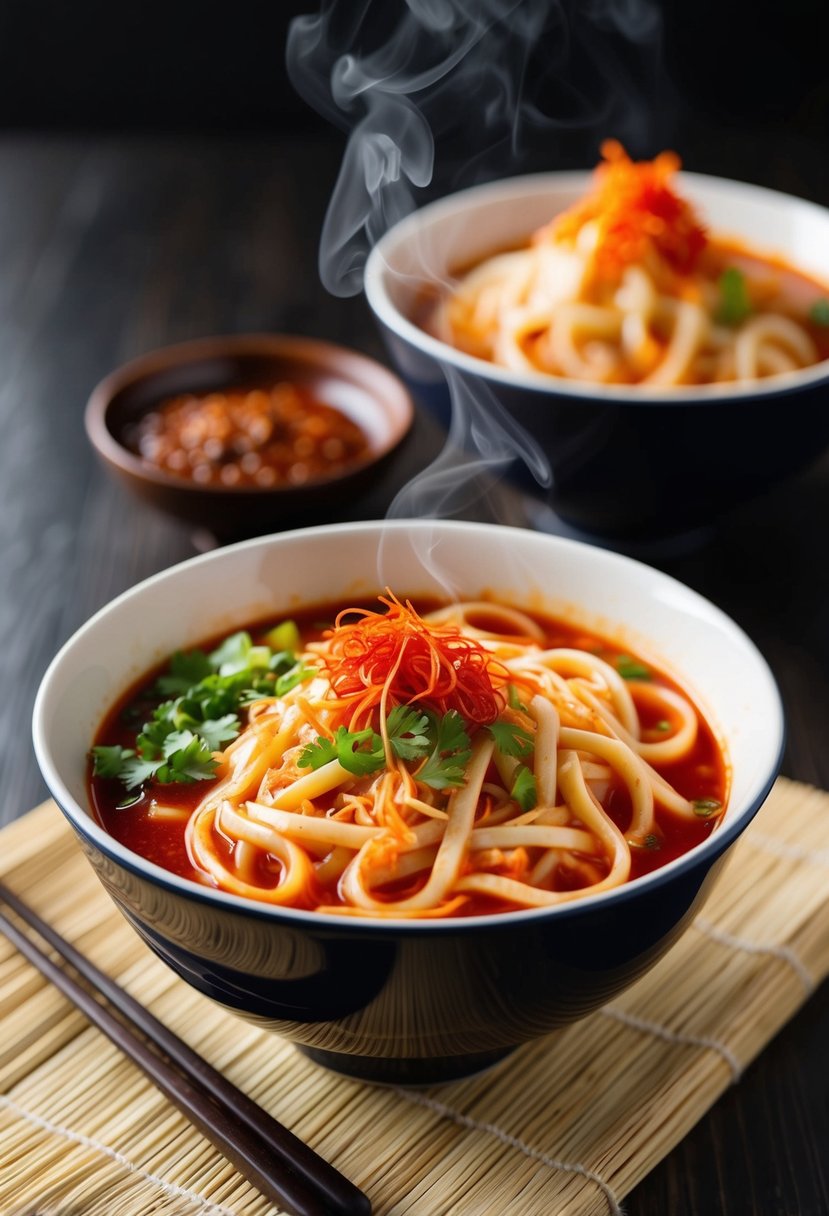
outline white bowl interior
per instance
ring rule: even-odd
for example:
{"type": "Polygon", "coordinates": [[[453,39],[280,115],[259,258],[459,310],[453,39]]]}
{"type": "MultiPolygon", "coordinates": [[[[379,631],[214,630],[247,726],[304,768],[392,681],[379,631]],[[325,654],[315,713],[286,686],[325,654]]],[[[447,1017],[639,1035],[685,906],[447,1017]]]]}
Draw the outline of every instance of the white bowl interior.
{"type": "Polygon", "coordinates": [[[58,801],[94,835],[101,835],[88,810],[85,772],[88,749],[106,711],[134,680],[175,649],[192,647],[214,635],[266,617],[279,618],[305,605],[359,601],[388,586],[403,595],[493,595],[508,602],[576,621],[616,640],[670,672],[695,698],[726,745],[732,770],[732,791],[724,823],[736,822],[765,791],[779,756],[783,734],[780,700],[766,663],[740,629],[708,601],[661,573],[624,557],[568,540],[524,531],[460,522],[401,521],[394,523],[351,524],[280,534],[216,551],[158,575],[121,596],[84,626],[64,647],[44,677],[34,712],[35,749],[46,781],[58,801]]]}
{"type": "MultiPolygon", "coordinates": [[[[492,379],[524,382],[549,389],[550,377],[528,374],[520,376],[456,353],[425,333],[413,320],[423,303],[425,285],[450,284],[457,272],[495,253],[521,245],[538,228],[582,197],[591,182],[589,173],[551,173],[510,179],[465,190],[420,209],[391,229],[372,251],[366,267],[365,285],[368,302],[382,322],[424,351],[470,370],[485,370],[492,379]]],[[[741,241],[761,252],[777,256],[820,281],[829,284],[829,211],[803,200],[753,185],[683,172],[678,188],[697,208],[712,234],[741,241]]],[[[407,368],[405,353],[394,350],[405,371],[418,379],[436,379],[418,359],[407,368]]],[[[566,381],[567,391],[578,394],[591,391],[566,381]]],[[[623,389],[612,396],[631,395],[623,389]]],[[[725,386],[725,392],[734,393],[734,386],[725,386]]]]}

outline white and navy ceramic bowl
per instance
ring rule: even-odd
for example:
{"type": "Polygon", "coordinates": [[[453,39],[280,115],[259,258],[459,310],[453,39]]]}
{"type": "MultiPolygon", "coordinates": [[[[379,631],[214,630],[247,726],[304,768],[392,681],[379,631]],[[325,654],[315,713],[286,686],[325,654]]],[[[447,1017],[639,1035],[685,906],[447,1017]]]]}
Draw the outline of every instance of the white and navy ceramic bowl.
{"type": "MultiPolygon", "coordinates": [[[[566,523],[586,536],[608,541],[652,542],[707,528],[724,512],[810,464],[829,442],[829,363],[747,384],[649,389],[633,386],[599,386],[536,373],[518,373],[459,352],[432,336],[416,321],[431,288],[452,282],[453,273],[499,251],[523,244],[535,230],[583,196],[592,179],[586,173],[551,173],[507,180],[472,188],[422,208],[393,227],[373,249],[366,266],[365,291],[395,364],[415,396],[446,421],[451,407],[443,367],[454,369],[479,400],[486,402],[488,392],[540,444],[553,470],[548,502],[566,523]]],[[[713,233],[742,241],[761,252],[775,254],[819,281],[829,284],[829,210],[764,188],[693,174],[680,174],[679,190],[694,204],[713,233]]]]}
{"type": "Polygon", "coordinates": [[[194,559],[134,587],[92,618],[62,649],[43,678],[34,713],[34,744],[43,775],[104,886],[140,936],[186,981],[231,1009],[287,1036],[316,1060],[348,1074],[376,1081],[430,1083],[475,1072],[527,1041],[595,1009],[637,978],[663,954],[700,908],[731,847],[764,801],[779,768],[783,739],[782,707],[773,678],[758,651],[734,623],[696,593],[642,564],[591,546],[526,531],[460,522],[354,523],[292,532],[238,544],[194,559]],[[287,614],[301,606],[370,597],[387,585],[406,595],[494,594],[510,602],[568,618],[615,638],[674,674],[694,695],[727,749],[733,788],[724,819],[707,840],[683,857],[620,889],[554,908],[454,920],[379,922],[283,909],[241,899],[175,876],[118,844],[92,817],[87,796],[87,752],[102,718],[126,687],[169,653],[265,616],[287,614]]]}

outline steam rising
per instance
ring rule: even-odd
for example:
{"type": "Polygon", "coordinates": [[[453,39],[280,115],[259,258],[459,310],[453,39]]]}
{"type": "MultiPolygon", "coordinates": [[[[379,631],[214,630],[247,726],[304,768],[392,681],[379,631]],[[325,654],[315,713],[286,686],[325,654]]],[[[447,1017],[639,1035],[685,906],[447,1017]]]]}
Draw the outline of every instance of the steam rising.
{"type": "Polygon", "coordinates": [[[290,24],[286,65],[295,88],[320,114],[349,133],[345,154],[323,227],[319,256],[320,279],[332,294],[347,296],[360,292],[366,255],[387,229],[414,209],[418,192],[435,185],[442,192],[515,171],[532,146],[531,133],[545,144],[544,169],[556,165],[556,134],[576,130],[597,133],[584,159],[594,158],[599,135],[613,134],[632,144],[642,133],[642,92],[648,76],[630,49],[655,47],[661,29],[657,0],[325,0],[319,13],[298,17],[290,24]],[[439,143],[449,144],[445,155],[435,159],[439,143]]]}
{"type": "MultiPolygon", "coordinates": [[[[385,232],[427,198],[425,192],[442,193],[526,168],[534,137],[544,156],[529,168],[557,168],[568,136],[583,135],[580,164],[594,160],[601,137],[618,136],[632,148],[650,137],[643,94],[653,91],[660,64],[658,0],[324,0],[319,14],[295,18],[289,30],[286,65],[295,88],[319,113],[348,133],[346,150],[321,233],[319,272],[326,289],[341,297],[360,293],[367,254],[385,232]]],[[[388,516],[418,518],[480,515],[485,504],[500,518],[494,490],[508,466],[521,459],[541,486],[551,485],[551,468],[543,451],[480,383],[474,388],[450,367],[443,367],[453,401],[450,433],[441,455],[398,494],[388,516]]],[[[450,572],[436,570],[450,594],[450,572]]]]}
{"type": "Polygon", "coordinates": [[[466,516],[471,509],[480,512],[482,504],[512,462],[520,456],[538,483],[547,487],[551,480],[549,464],[541,448],[503,408],[485,386],[477,385],[474,392],[454,368],[447,366],[443,369],[448,382],[453,406],[449,434],[444,447],[437,459],[403,488],[389,507],[389,518],[410,517],[414,518],[466,516]]]}

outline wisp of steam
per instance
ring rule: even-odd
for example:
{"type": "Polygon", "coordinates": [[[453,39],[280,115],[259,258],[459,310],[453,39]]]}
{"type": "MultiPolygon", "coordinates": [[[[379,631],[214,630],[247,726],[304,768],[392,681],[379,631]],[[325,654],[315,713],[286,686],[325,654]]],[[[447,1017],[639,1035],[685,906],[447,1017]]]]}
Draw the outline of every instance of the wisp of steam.
{"type": "MultiPolygon", "coordinates": [[[[319,113],[348,133],[346,151],[322,229],[319,254],[320,278],[331,293],[347,297],[361,291],[368,252],[385,232],[432,192],[443,193],[489,178],[514,173],[531,143],[530,133],[547,141],[550,153],[542,167],[554,167],[557,132],[594,129],[593,154],[602,135],[612,134],[635,144],[642,74],[619,53],[618,46],[655,44],[660,26],[657,0],[323,0],[320,12],[295,18],[289,29],[286,66],[295,88],[319,113]]],[[[541,486],[550,485],[550,465],[539,447],[484,389],[475,391],[455,372],[444,366],[452,398],[452,420],[447,443],[438,459],[398,494],[388,515],[402,518],[462,515],[480,502],[505,468],[521,459],[541,486]]]]}

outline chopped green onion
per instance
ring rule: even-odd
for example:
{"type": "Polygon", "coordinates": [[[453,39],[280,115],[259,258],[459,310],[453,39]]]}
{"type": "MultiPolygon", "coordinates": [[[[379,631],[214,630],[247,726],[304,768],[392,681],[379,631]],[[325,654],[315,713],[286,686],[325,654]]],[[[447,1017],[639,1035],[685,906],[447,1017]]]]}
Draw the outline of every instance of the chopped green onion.
{"type": "Polygon", "coordinates": [[[717,321],[723,324],[733,326],[740,324],[752,313],[752,307],[745,278],[741,271],[734,267],[729,267],[721,274],[718,284],[720,295],[720,302],[716,317],[717,321]]]}
{"type": "Polygon", "coordinates": [[[286,651],[297,654],[301,647],[301,640],[299,630],[294,620],[285,620],[268,631],[264,639],[267,645],[275,652],[286,651]]]}
{"type": "Polygon", "coordinates": [[[721,802],[712,798],[703,798],[692,801],[694,813],[701,818],[708,818],[720,810],[722,806],[721,802]]]}
{"type": "Polygon", "coordinates": [[[809,319],[816,325],[823,327],[829,327],[829,299],[825,298],[820,298],[814,302],[809,311],[809,319]]]}
{"type": "Polygon", "coordinates": [[[127,809],[135,805],[143,799],[143,792],[139,789],[138,791],[117,803],[115,809],[118,810],[122,810],[127,809]]]}
{"type": "Polygon", "coordinates": [[[616,658],[615,663],[616,669],[623,679],[630,680],[649,680],[653,677],[649,668],[637,660],[628,655],[621,655],[616,658]]]}
{"type": "Polygon", "coordinates": [[[521,700],[518,690],[514,684],[507,684],[507,694],[508,704],[511,709],[527,713],[527,708],[521,700]]]}

